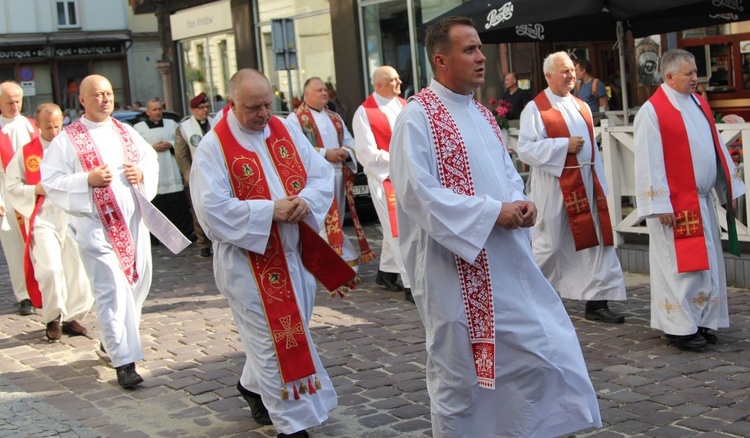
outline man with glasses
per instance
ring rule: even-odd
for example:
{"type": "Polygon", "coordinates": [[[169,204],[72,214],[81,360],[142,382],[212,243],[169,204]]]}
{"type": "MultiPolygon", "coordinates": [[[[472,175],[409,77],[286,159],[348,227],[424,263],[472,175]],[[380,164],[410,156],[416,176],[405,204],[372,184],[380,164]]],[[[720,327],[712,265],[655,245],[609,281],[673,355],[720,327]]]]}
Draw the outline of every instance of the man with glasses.
{"type": "MultiPolygon", "coordinates": [[[[213,122],[209,115],[210,103],[206,94],[202,92],[190,100],[190,109],[193,115],[181,122],[175,132],[174,149],[174,155],[184,180],[185,186],[189,186],[190,171],[194,155],[202,138],[212,129],[213,122]]],[[[197,238],[197,244],[201,257],[211,257],[213,253],[211,241],[207,238],[196,217],[191,205],[194,232],[197,238]]]]}

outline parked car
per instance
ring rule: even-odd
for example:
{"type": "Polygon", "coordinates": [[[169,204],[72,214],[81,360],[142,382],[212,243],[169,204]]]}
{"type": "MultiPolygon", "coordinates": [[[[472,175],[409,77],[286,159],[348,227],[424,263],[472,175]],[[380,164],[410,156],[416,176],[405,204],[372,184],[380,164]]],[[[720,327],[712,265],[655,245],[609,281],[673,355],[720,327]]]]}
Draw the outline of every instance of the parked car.
{"type": "MultiPolygon", "coordinates": [[[[119,121],[134,125],[148,118],[147,114],[143,111],[125,110],[118,110],[113,112],[111,116],[115,118],[119,121]]],[[[180,114],[169,111],[163,111],[163,118],[173,120],[179,123],[183,118],[180,114]]]]}

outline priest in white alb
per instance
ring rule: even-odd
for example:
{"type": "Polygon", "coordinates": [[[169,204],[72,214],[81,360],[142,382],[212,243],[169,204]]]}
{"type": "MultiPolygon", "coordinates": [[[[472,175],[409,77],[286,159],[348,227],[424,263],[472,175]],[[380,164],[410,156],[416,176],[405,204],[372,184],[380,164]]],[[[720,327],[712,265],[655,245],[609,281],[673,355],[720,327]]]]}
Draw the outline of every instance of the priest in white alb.
{"type": "Polygon", "coordinates": [[[626,300],[626,289],[621,266],[613,245],[613,233],[606,198],[607,188],[602,162],[594,136],[592,114],[587,104],[571,94],[576,82],[574,63],[565,52],[555,52],[544,60],[543,67],[548,86],[525,107],[521,114],[519,139],[516,151],[520,159],[532,168],[530,179],[530,198],[538,207],[537,223],[532,231],[533,250],[537,264],[555,289],[565,299],[586,300],[585,319],[621,324],[625,318],[609,309],[608,300],[626,300]]]}
{"type": "Polygon", "coordinates": [[[667,52],[661,57],[660,70],[664,82],[638,112],[634,125],[636,197],[639,218],[645,218],[649,232],[649,249],[651,288],[651,327],[662,330],[679,349],[701,351],[709,344],[718,342],[714,330],[729,326],[725,267],[714,189],[720,204],[726,205],[730,253],[740,255],[732,209],[733,200],[746,192],[744,184],[716,127],[708,102],[695,92],[698,82],[696,62],[693,55],[686,51],[675,49],[667,52]]]}
{"type": "Polygon", "coordinates": [[[398,117],[390,144],[390,175],[397,197],[399,240],[416,305],[425,328],[427,353],[426,376],[431,408],[433,437],[543,437],[564,435],[601,425],[597,398],[588,375],[575,330],[560,299],[534,262],[528,229],[534,222],[537,208],[523,196],[523,184],[502,141],[502,134],[491,112],[473,99],[473,91],[485,81],[485,59],[481,51],[482,45],[471,19],[449,16],[426,30],[426,49],[435,76],[429,87],[412,98],[398,117]]]}
{"type": "Polygon", "coordinates": [[[325,159],[313,149],[301,131],[286,121],[271,114],[274,97],[270,82],[258,70],[242,69],[230,79],[228,102],[230,109],[201,141],[193,161],[190,188],[196,214],[204,230],[214,245],[214,272],[217,286],[228,302],[245,351],[246,360],[237,388],[250,407],[252,418],[260,424],[274,424],[279,437],[308,437],[306,429],[321,424],[337,404],[336,393],[316,351],[308,326],[313,310],[316,288],[315,275],[325,284],[320,271],[308,270],[306,254],[322,269],[324,275],[344,272],[347,281],[353,280],[355,273],[318,233],[333,200],[333,169],[325,159]]]}
{"type": "Polygon", "coordinates": [[[159,169],[155,150],[132,128],[111,117],[115,100],[110,82],[101,75],[89,75],[81,82],[79,99],[86,113],[75,122],[69,125],[53,140],[45,154],[41,165],[42,185],[50,200],[69,214],[71,226],[93,291],[102,339],[101,347],[109,356],[117,372],[118,385],[130,389],[144,380],[135,370],[135,363],[144,357],[139,331],[141,310],[150,288],[152,277],[152,261],[149,231],[142,221],[141,212],[133,191],[137,190],[150,200],[156,193],[159,169]]]}

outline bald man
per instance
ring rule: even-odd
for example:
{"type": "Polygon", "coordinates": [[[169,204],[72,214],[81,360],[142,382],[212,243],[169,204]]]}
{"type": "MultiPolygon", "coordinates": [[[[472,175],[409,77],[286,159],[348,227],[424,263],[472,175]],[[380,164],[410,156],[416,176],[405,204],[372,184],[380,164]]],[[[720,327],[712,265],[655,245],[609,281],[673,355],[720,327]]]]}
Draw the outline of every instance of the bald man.
{"type": "Polygon", "coordinates": [[[351,188],[357,167],[354,151],[354,140],[340,115],[327,108],[329,98],[327,86],[320,78],[311,77],[304,84],[304,101],[286,119],[302,131],[318,152],[333,166],[335,178],[334,187],[335,200],[330,208],[322,235],[350,266],[357,270],[360,262],[365,263],[373,260],[376,256],[371,252],[359,221],[353,199],[351,188]],[[343,232],[345,202],[349,209],[358,239],[359,253],[343,232]]]}
{"type": "Polygon", "coordinates": [[[95,301],[78,250],[78,246],[68,228],[69,216],[47,197],[40,181],[39,162],[52,141],[61,131],[63,116],[59,107],[52,103],[44,103],[37,108],[35,116],[40,129],[40,136],[31,141],[15,154],[7,169],[7,193],[17,211],[26,218],[27,240],[29,251],[24,254],[29,256],[42,298],[42,320],[46,325],[46,336],[51,341],[58,341],[63,333],[72,336],[87,335],[87,329],[78,322],[86,316],[95,301]]]}
{"type": "Polygon", "coordinates": [[[79,100],[85,110],[84,116],[68,126],[53,140],[44,156],[41,167],[43,188],[51,200],[70,215],[70,223],[79,247],[79,251],[93,290],[102,338],[102,347],[110,357],[117,372],[118,384],[124,388],[130,388],[144,381],[135,369],[135,362],[144,358],[139,331],[141,308],[151,286],[152,264],[149,232],[143,223],[134,194],[136,189],[150,200],[155,196],[159,179],[156,152],[134,129],[110,117],[114,107],[114,95],[110,82],[103,76],[89,75],[81,83],[79,100]]]}
{"type": "Polygon", "coordinates": [[[405,299],[413,302],[409,282],[406,276],[403,259],[398,248],[395,196],[389,176],[389,145],[393,126],[398,115],[407,102],[400,96],[402,83],[396,70],[389,66],[381,66],[374,71],[372,78],[374,91],[356,111],[353,118],[353,127],[357,160],[361,163],[367,176],[369,189],[383,232],[382,247],[379,268],[375,280],[377,284],[389,291],[405,291],[405,299]]]}
{"type": "Polygon", "coordinates": [[[25,230],[20,229],[19,222],[23,222],[22,217],[17,216],[12,200],[7,197],[5,180],[6,176],[4,171],[17,151],[30,141],[32,137],[37,135],[35,123],[21,114],[23,95],[23,90],[16,82],[3,82],[0,86],[0,155],[3,170],[0,174],[0,193],[5,198],[7,214],[7,222],[10,228],[0,229],[0,239],[8,266],[14,295],[18,303],[20,315],[30,315],[36,313],[29,298],[26,282],[24,277],[23,258],[25,230]]]}
{"type": "MultiPolygon", "coordinates": [[[[321,424],[337,404],[336,393],[315,349],[308,326],[312,314],[316,287],[315,279],[303,263],[301,253],[317,248],[328,252],[330,259],[342,265],[351,279],[355,275],[317,233],[333,200],[333,170],[323,157],[316,153],[302,133],[288,122],[271,115],[274,96],[269,81],[258,70],[242,69],[231,78],[228,99],[230,109],[200,142],[191,170],[190,188],[196,215],[215,247],[214,270],[217,287],[228,300],[246,355],[246,361],[237,389],[250,406],[253,419],[260,424],[273,424],[281,437],[308,437],[305,429],[321,424]],[[313,229],[307,234],[319,243],[311,248],[301,234],[306,227],[313,229]]],[[[329,263],[323,262],[324,270],[336,270],[329,263]]]]}

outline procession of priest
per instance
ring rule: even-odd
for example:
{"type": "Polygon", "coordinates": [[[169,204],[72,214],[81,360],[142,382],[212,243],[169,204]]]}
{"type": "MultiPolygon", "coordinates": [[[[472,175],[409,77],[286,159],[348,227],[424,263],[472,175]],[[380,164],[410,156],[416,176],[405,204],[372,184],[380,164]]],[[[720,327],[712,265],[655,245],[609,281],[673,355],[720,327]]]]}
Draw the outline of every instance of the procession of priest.
{"type": "MultiPolygon", "coordinates": [[[[101,336],[98,348],[110,359],[119,386],[132,390],[144,381],[135,368],[144,357],[139,330],[142,309],[152,283],[151,244],[163,244],[176,253],[196,239],[200,257],[212,257],[216,286],[228,302],[247,359],[236,387],[257,423],[274,426],[279,437],[306,437],[337,405],[337,392],[320,359],[309,326],[318,285],[341,297],[362,282],[358,266],[376,259],[361,226],[352,191],[358,164],[363,168],[383,237],[375,284],[415,304],[426,332],[426,374],[434,437],[554,436],[602,426],[599,407],[577,336],[561,299],[583,300],[585,319],[601,324],[624,324],[627,307],[624,277],[615,248],[604,173],[590,105],[577,96],[579,63],[564,52],[551,53],[542,64],[548,87],[534,97],[521,89],[511,106],[521,123],[516,155],[532,169],[528,188],[519,174],[494,115],[474,98],[474,91],[485,82],[485,60],[480,39],[471,19],[449,16],[426,29],[424,42],[433,76],[429,86],[405,101],[397,69],[385,65],[373,69],[372,92],[353,115],[352,129],[330,103],[326,83],[316,76],[306,79],[301,102],[285,119],[273,114],[274,90],[265,74],[244,68],[230,78],[226,107],[211,118],[209,97],[203,92],[188,100],[192,115],[179,123],[163,118],[160,99],[148,100],[147,118],[132,127],[112,117],[115,96],[107,77],[90,74],[79,85],[83,117],[63,127],[63,113],[55,103],[40,104],[33,119],[22,115],[23,89],[13,81],[0,84],[0,151],[3,165],[0,174],[0,235],[19,315],[30,316],[40,309],[48,342],[89,333],[83,323],[94,306],[101,336]],[[351,217],[356,244],[345,232],[344,213],[351,217]]],[[[651,283],[651,326],[663,332],[667,344],[696,352],[718,342],[718,330],[729,326],[726,279],[715,197],[730,211],[745,187],[715,126],[708,102],[696,94],[697,72],[694,56],[682,49],[664,52],[660,65],[663,83],[635,116],[636,209],[648,226],[651,283]]],[[[506,73],[510,97],[518,90],[516,74],[506,73]]],[[[730,228],[730,252],[739,251],[730,228]]]]}

